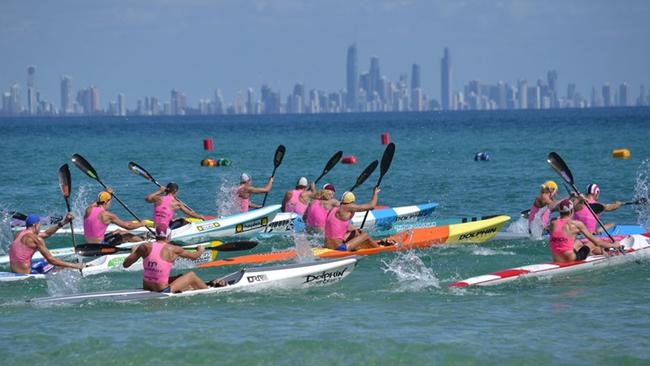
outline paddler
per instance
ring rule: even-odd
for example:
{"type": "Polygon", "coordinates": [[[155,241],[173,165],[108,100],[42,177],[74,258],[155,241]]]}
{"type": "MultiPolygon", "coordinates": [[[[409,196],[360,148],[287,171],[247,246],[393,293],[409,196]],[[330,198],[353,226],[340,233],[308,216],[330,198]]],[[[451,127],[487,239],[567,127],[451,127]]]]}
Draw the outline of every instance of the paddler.
{"type": "Polygon", "coordinates": [[[539,215],[544,230],[548,230],[550,222],[550,215],[552,210],[554,210],[560,201],[555,199],[558,192],[558,184],[550,180],[541,185],[540,193],[536,198],[532,205],[528,216],[529,232],[533,232],[533,222],[538,215],[539,215]]]}
{"type": "Polygon", "coordinates": [[[550,245],[551,253],[555,262],[568,262],[578,260],[583,260],[590,254],[603,254],[610,248],[617,249],[621,248],[620,242],[608,243],[594,236],[581,221],[572,219],[574,212],[574,206],[573,201],[569,199],[564,199],[557,206],[561,216],[550,224],[550,245]],[[577,234],[583,234],[589,241],[584,243],[576,239],[577,234]]]}
{"type": "MultiPolygon", "coordinates": [[[[187,215],[194,218],[205,220],[205,216],[197,213],[190,209],[176,198],[179,190],[178,184],[171,182],[164,187],[160,187],[160,189],[148,195],[145,199],[147,202],[154,203],[154,212],[153,221],[155,226],[165,226],[173,228],[175,226],[172,222],[174,219],[175,212],[178,208],[187,215]]],[[[180,226],[184,225],[185,221],[183,220],[180,226]]]]}
{"type": "MultiPolygon", "coordinates": [[[[585,224],[588,230],[592,233],[598,233],[600,230],[596,218],[594,217],[586,206],[587,202],[589,204],[599,203],[604,206],[604,211],[612,211],[616,210],[622,206],[624,202],[617,201],[610,204],[604,204],[598,201],[600,193],[599,185],[595,184],[589,184],[586,191],[586,195],[581,197],[575,204],[575,213],[574,218],[585,224]]],[[[614,224],[605,224],[605,228],[611,228],[614,224]]]]}
{"type": "Polygon", "coordinates": [[[209,286],[201,280],[194,272],[189,272],[179,276],[170,276],[175,260],[179,257],[196,260],[204,253],[205,249],[202,245],[198,246],[196,251],[190,252],[181,247],[170,244],[171,231],[167,225],[160,225],[156,227],[156,242],[142,244],[136,247],[132,248],[131,254],[124,260],[123,267],[127,268],[134,264],[139,258],[143,258],[143,289],[158,292],[167,292],[176,293],[189,290],[205,289],[209,286]]]}
{"type": "Polygon", "coordinates": [[[311,183],[309,191],[308,189],[307,191],[308,181],[306,177],[301,177],[298,181],[294,189],[286,192],[282,206],[282,212],[294,212],[303,217],[308,205],[315,194],[316,190],[314,182],[311,183]]]}
{"type": "Polygon", "coordinates": [[[73,263],[67,262],[53,256],[48,249],[44,240],[54,234],[65,225],[72,221],[74,217],[72,213],[68,213],[64,219],[55,225],[50,227],[42,233],[40,230],[40,216],[32,214],[27,216],[26,223],[26,228],[17,234],[9,249],[10,265],[12,272],[20,274],[29,274],[46,273],[52,270],[54,266],[78,269],[83,269],[86,265],[82,263],[73,263]],[[40,252],[45,259],[32,264],[32,258],[36,251],[40,252]]]}
{"type": "Polygon", "coordinates": [[[322,232],[325,228],[328,212],[335,207],[339,206],[340,202],[334,197],[336,191],[334,185],[328,183],[323,186],[323,188],[314,195],[313,199],[309,204],[306,210],[303,218],[309,231],[316,232],[322,232]]]}
{"type": "Polygon", "coordinates": [[[367,204],[355,205],[356,197],[352,192],[345,192],[342,197],[340,206],[332,208],[329,212],[327,216],[325,228],[325,247],[336,250],[345,251],[355,251],[360,249],[375,248],[381,245],[395,245],[391,242],[383,241],[378,242],[374,240],[365,232],[355,227],[351,224],[351,220],[356,212],[363,212],[371,210],[375,208],[377,204],[379,191],[381,191],[379,187],[375,187],[371,201],[367,204]]]}
{"type": "Polygon", "coordinates": [[[112,201],[112,191],[109,187],[108,191],[100,192],[96,201],[94,202],[86,209],[84,217],[84,236],[87,243],[104,243],[112,245],[128,242],[135,242],[142,241],[143,239],[128,232],[137,228],[143,227],[147,224],[142,221],[126,221],[122,220],[115,214],[109,211],[112,201]],[[109,224],[114,224],[124,229],[124,230],[117,229],[109,233],[105,233],[109,224]]]}
{"type": "Polygon", "coordinates": [[[261,188],[252,186],[252,180],[248,174],[242,172],[240,179],[240,184],[236,191],[237,199],[240,203],[240,208],[241,212],[248,212],[252,208],[261,208],[262,206],[255,204],[251,201],[251,195],[256,194],[267,193],[271,191],[274,180],[274,177],[270,177],[268,181],[267,185],[261,188]]]}

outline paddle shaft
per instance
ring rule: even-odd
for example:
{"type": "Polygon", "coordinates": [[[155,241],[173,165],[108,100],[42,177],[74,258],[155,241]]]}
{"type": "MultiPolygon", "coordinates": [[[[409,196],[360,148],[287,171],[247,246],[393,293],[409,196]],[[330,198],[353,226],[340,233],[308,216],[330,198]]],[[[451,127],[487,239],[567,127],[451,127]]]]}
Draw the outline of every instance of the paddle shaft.
{"type": "MultiPolygon", "coordinates": [[[[607,235],[613,243],[615,240],[614,238],[605,227],[604,225],[598,216],[590,206],[589,204],[585,204],[585,205],[596,220],[599,225],[607,235]]],[[[573,182],[568,182],[571,186],[575,192],[576,194],[581,195],[577,188],[573,182]]],[[[620,249],[621,253],[624,253],[624,250],[620,249]]]]}
{"type": "MultiPolygon", "coordinates": [[[[163,186],[149,173],[149,172],[139,165],[135,163],[132,162],[130,163],[138,169],[142,171],[146,176],[142,175],[138,172],[137,172],[132,169],[129,169],[136,174],[141,176],[146,179],[152,182],[160,188],[163,186]]],[[[183,202],[180,198],[176,197],[175,198],[176,200],[190,210],[195,212],[190,206],[183,202]]]]}
{"type": "MultiPolygon", "coordinates": [[[[272,173],[271,178],[274,178],[277,169],[280,165],[283,159],[284,155],[286,151],[284,145],[279,145],[277,149],[276,150],[274,157],[274,168],[272,173]]],[[[264,196],[262,205],[260,206],[264,207],[268,195],[267,191],[264,196]]]]}
{"type": "MultiPolygon", "coordinates": [[[[142,221],[122,200],[114,193],[111,192],[112,197],[113,197],[138,221],[142,221]]],[[[96,177],[96,179],[104,189],[108,190],[108,187],[98,178],[100,177],[96,177]]],[[[145,225],[144,227],[153,235],[155,235],[155,233],[149,227],[145,225]]]]}
{"type": "MultiPolygon", "coordinates": [[[[380,175],[377,182],[375,188],[379,187],[384,176],[387,172],[391,164],[395,149],[395,145],[391,142],[386,148],[383,155],[380,170],[380,175]]],[[[360,229],[363,229],[367,218],[370,211],[366,211],[360,227],[360,229]]]]}

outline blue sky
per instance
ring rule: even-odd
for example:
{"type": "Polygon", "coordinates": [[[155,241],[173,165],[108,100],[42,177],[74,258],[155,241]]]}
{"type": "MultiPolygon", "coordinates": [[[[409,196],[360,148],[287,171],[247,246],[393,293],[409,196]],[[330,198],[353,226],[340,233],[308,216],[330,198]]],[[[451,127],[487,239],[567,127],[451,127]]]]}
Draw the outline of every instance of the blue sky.
{"type": "Polygon", "coordinates": [[[650,86],[650,1],[566,1],[494,0],[421,1],[345,0],[324,1],[264,0],[214,1],[195,0],[65,1],[4,0],[0,4],[0,86],[5,91],[14,82],[26,83],[26,65],[37,65],[37,83],[45,98],[58,104],[60,75],[71,75],[75,89],[94,84],[100,88],[102,106],[119,92],[125,92],[129,107],[146,95],[168,100],[172,87],[186,91],[193,106],[199,98],[213,97],[214,88],[221,88],[229,101],[238,91],[253,87],[259,97],[259,86],[266,82],[286,96],[296,81],[304,82],[307,89],[339,90],[345,87],[345,56],[348,45],[357,42],[360,71],[368,70],[370,56],[379,56],[382,74],[393,80],[410,71],[412,62],[420,63],[423,87],[430,96],[440,98],[440,59],[444,47],[449,45],[453,60],[454,88],[459,91],[468,80],[477,79],[487,83],[525,79],[533,82],[550,68],[558,71],[561,95],[565,95],[567,82],[575,82],[579,90],[588,96],[592,85],[630,83],[634,99],[641,83],[650,86]]]}

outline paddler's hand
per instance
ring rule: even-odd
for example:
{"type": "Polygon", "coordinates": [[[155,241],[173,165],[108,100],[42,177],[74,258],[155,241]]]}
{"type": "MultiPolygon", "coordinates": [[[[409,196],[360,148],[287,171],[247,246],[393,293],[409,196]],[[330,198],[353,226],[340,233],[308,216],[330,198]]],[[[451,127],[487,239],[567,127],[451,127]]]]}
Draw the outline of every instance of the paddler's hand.
{"type": "Polygon", "coordinates": [[[378,195],[381,191],[381,188],[379,187],[375,187],[373,193],[374,195],[378,195]]]}
{"type": "Polygon", "coordinates": [[[66,216],[63,221],[64,221],[63,224],[67,224],[71,222],[74,218],[74,214],[72,212],[68,212],[66,216]]]}
{"type": "Polygon", "coordinates": [[[197,249],[197,253],[202,254],[205,252],[205,246],[203,245],[199,245],[198,247],[197,245],[196,251],[197,249]]]}

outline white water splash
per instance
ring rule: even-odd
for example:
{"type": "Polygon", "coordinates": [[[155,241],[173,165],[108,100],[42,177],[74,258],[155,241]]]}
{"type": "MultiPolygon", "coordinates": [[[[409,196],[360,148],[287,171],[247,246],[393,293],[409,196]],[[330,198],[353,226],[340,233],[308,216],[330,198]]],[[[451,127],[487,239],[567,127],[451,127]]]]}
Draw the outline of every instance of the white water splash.
{"type": "Polygon", "coordinates": [[[230,178],[224,177],[221,183],[216,189],[214,202],[216,210],[218,216],[227,216],[238,213],[240,212],[239,201],[236,197],[236,192],[238,185],[231,182],[230,178]]]}
{"type": "Polygon", "coordinates": [[[0,254],[3,255],[7,254],[10,245],[14,237],[11,228],[12,215],[5,209],[4,205],[0,204],[0,254]]]}
{"type": "Polygon", "coordinates": [[[78,293],[80,288],[80,283],[82,276],[78,270],[74,270],[64,269],[47,277],[47,291],[51,296],[55,296],[78,293]]]}
{"type": "Polygon", "coordinates": [[[71,201],[71,208],[73,213],[75,217],[74,222],[74,227],[77,232],[81,232],[83,228],[83,220],[85,213],[86,208],[90,205],[94,198],[92,193],[94,192],[93,187],[87,183],[82,183],[76,190],[73,195],[73,199],[71,201]]]}
{"type": "Polygon", "coordinates": [[[515,253],[514,252],[498,250],[488,248],[484,247],[474,247],[476,248],[472,248],[472,254],[474,255],[483,256],[504,255],[515,255],[515,253]]]}
{"type": "Polygon", "coordinates": [[[386,273],[391,273],[395,275],[400,284],[400,290],[411,291],[416,291],[431,287],[440,288],[439,281],[432,270],[426,266],[422,260],[414,252],[410,252],[400,253],[389,262],[382,258],[382,262],[386,267],[381,269],[386,273]]]}
{"type": "Polygon", "coordinates": [[[530,224],[530,233],[532,239],[539,240],[543,239],[544,225],[542,221],[542,217],[547,210],[548,212],[548,207],[544,207],[539,210],[530,224]]]}
{"type": "MultiPolygon", "coordinates": [[[[648,201],[650,194],[650,159],[647,159],[642,162],[637,170],[636,182],[634,192],[634,200],[644,199],[648,201]]],[[[635,211],[637,212],[638,216],[637,222],[647,230],[650,230],[650,204],[641,204],[635,206],[635,211]]]]}
{"type": "Polygon", "coordinates": [[[312,250],[313,244],[307,235],[303,233],[297,233],[292,235],[295,244],[295,248],[297,256],[297,262],[301,263],[308,262],[313,262],[315,258],[312,250]]]}

